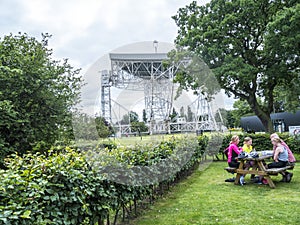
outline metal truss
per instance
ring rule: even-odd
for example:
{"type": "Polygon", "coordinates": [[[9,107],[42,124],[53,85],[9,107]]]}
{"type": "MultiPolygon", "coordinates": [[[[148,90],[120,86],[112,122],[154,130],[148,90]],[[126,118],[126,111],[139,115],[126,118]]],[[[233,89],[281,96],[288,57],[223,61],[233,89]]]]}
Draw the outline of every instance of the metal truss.
{"type": "MultiPolygon", "coordinates": [[[[212,110],[211,102],[208,101],[206,96],[202,94],[199,94],[197,98],[190,106],[192,108],[194,108],[195,112],[195,117],[194,119],[196,127],[194,128],[197,130],[218,130],[218,127],[215,120],[214,114],[212,110]]],[[[200,90],[199,93],[201,93],[200,90]]]]}
{"type": "MultiPolygon", "coordinates": [[[[112,122],[112,102],[110,88],[115,87],[122,89],[137,91],[144,91],[144,95],[145,109],[148,120],[149,130],[150,134],[158,133],[185,132],[190,132],[198,130],[213,130],[217,129],[212,110],[210,104],[202,93],[191,105],[193,109],[195,117],[193,122],[179,123],[172,123],[168,120],[173,106],[174,92],[174,86],[173,79],[178,69],[183,67],[190,62],[183,60],[175,64],[166,66],[164,62],[167,58],[167,53],[133,54],[124,54],[110,53],[111,67],[111,71],[101,71],[101,111],[102,115],[107,121],[112,122]]],[[[121,134],[131,133],[130,125],[119,125],[117,126],[121,134]]]]}
{"type": "Polygon", "coordinates": [[[110,75],[108,71],[107,70],[103,70],[102,72],[101,70],[101,113],[104,118],[107,122],[112,123],[111,110],[111,94],[110,89],[111,85],[110,84],[110,75]]]}
{"type": "Polygon", "coordinates": [[[169,72],[169,68],[164,68],[163,63],[164,60],[167,60],[167,53],[131,54],[121,54],[111,53],[110,56],[112,73],[111,77],[112,85],[113,86],[123,89],[144,90],[144,81],[153,79],[157,80],[162,79],[172,79],[174,74],[169,72]]]}
{"type": "MultiPolygon", "coordinates": [[[[160,121],[168,120],[172,108],[173,100],[173,90],[174,88],[173,79],[176,69],[181,65],[173,65],[165,66],[163,62],[167,59],[167,53],[133,54],[114,54],[110,53],[111,67],[112,70],[110,79],[113,86],[124,89],[135,90],[144,90],[145,111],[151,125],[160,121]]],[[[150,126],[151,134],[154,127],[150,126]]]]}
{"type": "Polygon", "coordinates": [[[152,79],[144,83],[146,84],[145,85],[144,93],[145,103],[145,108],[147,116],[150,120],[161,121],[167,120],[169,118],[171,107],[172,109],[173,97],[173,93],[174,85],[172,81],[173,80],[165,79],[152,79]]]}

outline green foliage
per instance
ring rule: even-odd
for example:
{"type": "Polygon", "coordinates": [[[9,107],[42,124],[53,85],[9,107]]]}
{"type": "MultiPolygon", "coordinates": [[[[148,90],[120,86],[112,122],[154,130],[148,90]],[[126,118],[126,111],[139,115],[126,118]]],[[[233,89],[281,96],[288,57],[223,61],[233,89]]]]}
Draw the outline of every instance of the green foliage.
{"type": "MultiPolygon", "coordinates": [[[[251,0],[245,1],[213,0],[204,6],[198,6],[196,1],[185,7],[179,9],[177,14],[173,17],[178,27],[178,35],[176,39],[176,44],[198,55],[213,71],[220,85],[229,96],[233,95],[237,98],[246,100],[253,112],[259,117],[266,129],[271,132],[273,128],[270,116],[276,101],[283,101],[287,110],[292,110],[300,106],[298,101],[300,80],[299,76],[299,48],[294,46],[299,46],[300,22],[298,1],[261,1],[251,0]],[[276,91],[277,87],[282,87],[282,94],[278,96],[276,91]],[[258,101],[258,97],[263,97],[262,104],[258,101]]],[[[192,74],[180,74],[174,79],[184,87],[191,86],[194,90],[200,87],[194,79],[192,74]]]]}
{"type": "Polygon", "coordinates": [[[120,124],[125,125],[125,124],[129,124],[130,122],[130,118],[128,114],[124,114],[126,115],[123,115],[122,120],[121,119],[120,124]]]}
{"type": "Polygon", "coordinates": [[[115,196],[112,195],[114,188],[104,180],[101,175],[89,170],[88,165],[81,153],[67,149],[61,154],[50,152],[48,159],[39,154],[27,154],[22,157],[16,155],[12,158],[7,160],[7,170],[1,170],[1,183],[0,224],[38,224],[81,224],[87,218],[94,224],[99,218],[105,216],[108,212],[108,208],[113,204],[115,196]],[[104,188],[108,186],[111,188],[110,196],[104,188]]]}
{"type": "Polygon", "coordinates": [[[169,116],[170,120],[172,121],[176,120],[175,119],[178,115],[178,113],[174,107],[173,106],[172,112],[169,116]]]}
{"type": "Polygon", "coordinates": [[[133,111],[131,111],[127,114],[124,114],[121,121],[119,122],[122,124],[130,124],[132,122],[139,122],[139,117],[137,113],[133,111]]]}
{"type": "Polygon", "coordinates": [[[195,117],[194,113],[192,111],[190,106],[188,106],[187,109],[187,122],[191,122],[194,121],[194,117],[195,117]]]}
{"type": "Polygon", "coordinates": [[[300,91],[299,86],[300,77],[299,74],[299,62],[300,48],[295,46],[300,46],[300,3],[298,2],[292,7],[287,7],[277,13],[276,16],[272,22],[268,24],[266,36],[266,50],[276,59],[273,66],[275,70],[280,70],[280,72],[284,70],[289,70],[289,73],[283,73],[279,80],[280,85],[276,89],[276,93],[275,97],[278,102],[281,103],[283,110],[288,110],[290,109],[295,110],[300,107],[299,102],[300,91]],[[287,78],[289,82],[284,82],[287,78]],[[289,76],[286,78],[283,76],[289,76]]]}
{"type": "Polygon", "coordinates": [[[105,138],[114,133],[112,126],[108,123],[109,122],[104,119],[106,118],[100,117],[96,117],[95,120],[96,127],[98,135],[101,138],[105,138]]]}
{"type": "MultiPolygon", "coordinates": [[[[59,61],[52,59],[52,50],[48,48],[48,41],[50,37],[48,34],[44,34],[41,41],[38,40],[25,34],[21,34],[14,36],[11,34],[0,39],[0,122],[0,127],[1,139],[4,143],[4,146],[9,146],[20,153],[30,150],[39,142],[45,142],[49,148],[58,138],[66,140],[71,138],[71,114],[70,109],[76,103],[81,85],[81,79],[78,75],[80,70],[74,70],[67,60],[59,61]]],[[[6,147],[6,152],[9,153],[6,147]]]]}
{"type": "Polygon", "coordinates": [[[105,138],[114,133],[113,129],[109,123],[102,117],[93,117],[86,114],[75,114],[74,112],[72,121],[73,123],[73,129],[74,135],[77,140],[82,140],[80,139],[87,140],[99,140],[99,138],[105,138]]]}
{"type": "Polygon", "coordinates": [[[147,114],[145,109],[143,109],[143,113],[142,118],[143,116],[143,122],[146,123],[147,123],[148,117],[147,119],[147,114]]]}
{"type": "MultiPolygon", "coordinates": [[[[274,148],[273,147],[270,140],[270,134],[250,134],[244,133],[239,135],[240,141],[239,146],[241,146],[242,148],[243,143],[243,139],[246,137],[251,137],[253,141],[253,147],[258,151],[267,150],[271,150],[274,148]]],[[[282,134],[278,134],[282,140],[284,140],[290,148],[293,153],[295,153],[299,154],[300,152],[300,140],[295,138],[294,137],[284,133],[282,134]]],[[[222,145],[220,149],[220,153],[222,153],[224,149],[228,147],[231,139],[232,135],[226,135],[224,137],[222,145]]]]}
{"type": "Polygon", "coordinates": [[[117,142],[115,142],[111,140],[104,140],[106,141],[101,141],[97,147],[97,148],[104,149],[102,148],[107,148],[109,150],[116,149],[118,147],[116,143],[117,142]]]}
{"type": "Polygon", "coordinates": [[[139,132],[137,133],[142,132],[148,132],[148,128],[144,122],[131,122],[131,131],[134,132],[139,132]]]}
{"type": "Polygon", "coordinates": [[[215,117],[215,119],[217,123],[221,123],[223,125],[228,128],[230,128],[234,127],[234,122],[232,116],[232,112],[231,110],[227,110],[223,108],[221,108],[216,112],[215,117]]]}
{"type": "Polygon", "coordinates": [[[187,90],[185,91],[193,90],[196,95],[200,94],[204,94],[209,101],[212,97],[212,96],[220,91],[220,87],[216,78],[210,69],[200,56],[196,54],[195,55],[194,51],[187,51],[182,48],[178,48],[175,50],[173,50],[168,53],[169,60],[164,63],[168,64],[172,64],[179,65],[179,67],[174,78],[174,82],[181,84],[177,90],[176,99],[182,92],[182,90],[187,90]],[[189,64],[184,63],[187,59],[189,59],[189,64]]]}
{"type": "Polygon", "coordinates": [[[130,116],[130,123],[133,122],[138,122],[139,121],[139,117],[137,113],[132,111],[131,110],[129,114],[130,116]]]}
{"type": "MultiPolygon", "coordinates": [[[[117,147],[112,142],[110,146],[91,147],[79,150],[73,150],[69,148],[50,150],[47,157],[41,153],[18,155],[12,155],[6,162],[7,170],[0,170],[0,224],[10,225],[73,224],[94,224],[105,219],[110,212],[116,211],[133,201],[142,200],[152,195],[153,190],[159,183],[148,185],[130,185],[116,182],[108,177],[121,162],[128,168],[135,166],[152,166],[171,158],[176,160],[175,165],[166,164],[167,168],[174,169],[176,164],[180,164],[182,157],[188,155],[188,160],[174,174],[159,182],[172,181],[184,171],[188,171],[198,162],[204,151],[209,137],[204,136],[197,139],[192,138],[172,139],[156,144],[134,146],[130,147],[117,147]]],[[[163,168],[153,167],[156,174],[167,171],[163,168]]],[[[122,176],[133,176],[130,174],[122,173],[122,176]]]]}
{"type": "Polygon", "coordinates": [[[78,113],[74,113],[73,116],[72,120],[73,124],[73,129],[74,135],[77,140],[82,140],[80,139],[87,140],[98,140],[99,138],[98,131],[97,133],[95,118],[83,113],[82,114],[78,113]]]}
{"type": "Polygon", "coordinates": [[[240,127],[240,123],[241,117],[246,116],[253,115],[253,113],[248,103],[244,100],[238,100],[234,102],[233,107],[234,108],[231,112],[231,114],[234,120],[234,127],[240,127]]]}

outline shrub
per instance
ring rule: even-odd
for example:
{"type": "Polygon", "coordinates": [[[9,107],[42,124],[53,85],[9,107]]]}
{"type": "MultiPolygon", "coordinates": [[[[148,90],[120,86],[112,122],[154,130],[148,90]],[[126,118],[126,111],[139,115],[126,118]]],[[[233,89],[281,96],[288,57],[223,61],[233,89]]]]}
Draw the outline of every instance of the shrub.
{"type": "Polygon", "coordinates": [[[36,153],[29,153],[22,156],[14,155],[6,160],[7,170],[0,170],[0,224],[13,225],[84,224],[101,224],[110,212],[117,212],[130,203],[152,197],[154,189],[158,187],[161,183],[170,182],[181,176],[186,171],[190,171],[199,160],[203,153],[208,142],[208,137],[200,137],[196,139],[173,139],[150,145],[116,148],[113,144],[108,148],[103,149],[97,148],[90,152],[87,148],[74,150],[70,148],[62,149],[58,146],[46,154],[36,153]],[[116,182],[119,175],[129,181],[133,180],[135,182],[129,183],[116,182]],[[139,170],[145,165],[146,170],[139,170]],[[111,174],[116,177],[109,177],[111,174]]]}
{"type": "Polygon", "coordinates": [[[38,224],[81,224],[85,221],[89,221],[95,223],[98,219],[106,216],[109,208],[113,206],[116,198],[114,188],[100,175],[88,169],[88,166],[81,154],[70,149],[66,149],[63,154],[50,154],[47,159],[43,155],[37,154],[27,154],[22,157],[16,156],[7,160],[7,170],[0,170],[0,176],[2,176],[0,198],[1,198],[0,213],[0,224],[38,224]]]}

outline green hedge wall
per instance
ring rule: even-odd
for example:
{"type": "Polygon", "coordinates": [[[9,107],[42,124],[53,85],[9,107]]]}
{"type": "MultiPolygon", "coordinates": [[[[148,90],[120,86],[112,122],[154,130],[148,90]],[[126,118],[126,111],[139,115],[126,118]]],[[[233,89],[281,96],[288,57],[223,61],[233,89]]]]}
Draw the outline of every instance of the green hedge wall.
{"type": "MultiPolygon", "coordinates": [[[[16,155],[6,160],[6,170],[0,170],[0,224],[11,225],[41,225],[56,224],[54,225],[103,224],[105,220],[109,225],[109,215],[113,212],[117,215],[120,210],[125,209],[130,204],[149,198],[153,198],[154,190],[158,188],[162,183],[175,181],[192,169],[200,160],[208,141],[207,136],[190,139],[186,138],[180,139],[174,139],[156,144],[119,148],[91,149],[93,154],[88,150],[75,149],[68,148],[48,151],[47,156],[39,153],[31,154],[26,154],[21,157],[16,155]],[[173,167],[178,170],[165,179],[146,185],[128,185],[116,182],[107,178],[109,171],[101,170],[101,166],[105,168],[110,167],[117,170],[120,163],[130,168],[134,166],[149,166],[171,158],[179,164],[185,158],[189,159],[179,168],[173,167]]],[[[120,174],[129,177],[136,174],[120,174]]],[[[163,167],[157,174],[165,172],[163,167]]]]}

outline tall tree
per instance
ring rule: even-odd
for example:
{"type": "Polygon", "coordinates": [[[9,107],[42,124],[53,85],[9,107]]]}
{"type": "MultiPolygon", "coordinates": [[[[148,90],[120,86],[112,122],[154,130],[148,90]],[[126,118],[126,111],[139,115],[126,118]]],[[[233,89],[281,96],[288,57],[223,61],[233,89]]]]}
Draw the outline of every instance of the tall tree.
{"type": "Polygon", "coordinates": [[[95,120],[96,128],[98,135],[98,139],[99,137],[101,138],[105,138],[114,133],[113,130],[112,126],[106,121],[104,117],[96,117],[95,120]]]}
{"type": "Polygon", "coordinates": [[[234,108],[231,112],[231,115],[234,120],[234,126],[236,127],[240,127],[240,123],[241,117],[245,116],[249,116],[254,114],[253,113],[248,103],[244,100],[239,100],[234,102],[233,107],[234,108]]]}
{"type": "Polygon", "coordinates": [[[142,134],[139,132],[147,132],[148,130],[148,128],[144,122],[135,122],[137,121],[131,123],[131,131],[134,132],[138,132],[140,136],[142,134]]]}
{"type": "Polygon", "coordinates": [[[194,121],[194,113],[192,111],[190,106],[188,106],[187,109],[187,121],[190,122],[194,121]]]}
{"type": "Polygon", "coordinates": [[[185,117],[185,111],[183,105],[180,109],[180,117],[185,117]]]}
{"type": "Polygon", "coordinates": [[[120,124],[124,125],[127,124],[127,125],[130,124],[130,118],[128,114],[124,114],[120,122],[120,124]]]}
{"type": "MultiPolygon", "coordinates": [[[[278,13],[273,22],[268,25],[268,32],[266,36],[266,51],[273,55],[276,60],[274,63],[276,65],[275,70],[282,70],[282,68],[286,67],[285,70],[290,70],[291,82],[282,82],[275,88],[276,92],[275,97],[276,102],[273,107],[278,111],[298,109],[300,108],[300,89],[299,85],[300,81],[300,58],[299,54],[300,44],[300,4],[298,0],[298,4],[294,7],[285,8],[278,13]],[[284,61],[286,63],[282,65],[284,61]]],[[[283,72],[283,77],[285,74],[283,72]]]]}
{"type": "Polygon", "coordinates": [[[171,121],[174,122],[172,121],[176,121],[174,120],[178,117],[178,113],[174,107],[173,106],[172,112],[173,113],[169,116],[171,121]]]}
{"type": "Polygon", "coordinates": [[[233,116],[232,115],[232,111],[230,110],[227,111],[226,120],[227,124],[226,125],[227,128],[234,128],[234,121],[235,123],[233,116]]]}
{"type": "Polygon", "coordinates": [[[146,123],[147,123],[147,116],[146,111],[147,110],[143,109],[143,122],[146,123]]]}
{"type": "Polygon", "coordinates": [[[130,123],[135,122],[139,122],[139,117],[137,113],[133,111],[130,111],[129,116],[130,114],[130,123]]]}
{"type": "MultiPolygon", "coordinates": [[[[273,125],[270,116],[274,106],[276,88],[283,86],[285,87],[284,91],[288,96],[292,96],[293,89],[297,89],[295,98],[298,102],[300,79],[299,80],[300,30],[300,17],[299,0],[293,0],[288,1],[282,0],[262,0],[258,1],[254,0],[237,0],[233,1],[227,0],[213,0],[205,6],[197,6],[196,0],[184,8],[180,8],[177,14],[173,17],[179,29],[176,44],[183,47],[188,47],[189,50],[202,57],[204,61],[214,73],[220,85],[225,91],[228,96],[234,95],[236,97],[247,101],[251,109],[261,120],[267,131],[273,131],[273,125]],[[260,96],[264,100],[261,105],[258,100],[260,96]]],[[[294,109],[300,106],[296,101],[296,104],[289,105],[289,109],[294,109]]]]}
{"type": "Polygon", "coordinates": [[[69,64],[67,60],[59,61],[52,58],[52,50],[48,48],[48,41],[51,35],[43,34],[41,41],[26,34],[19,34],[15,36],[11,34],[0,39],[0,99],[1,111],[5,110],[7,112],[1,115],[0,132],[4,142],[13,147],[15,151],[22,152],[32,149],[37,143],[41,142],[48,146],[54,143],[59,137],[70,138],[70,133],[72,126],[71,108],[77,103],[80,89],[83,81],[79,75],[79,70],[75,69],[69,64]],[[8,119],[2,120],[4,116],[8,119]]]}
{"type": "Polygon", "coordinates": [[[129,114],[124,114],[121,121],[119,122],[122,124],[129,124],[133,122],[139,122],[139,117],[137,113],[133,111],[130,111],[129,114]]]}
{"type": "Polygon", "coordinates": [[[98,116],[94,117],[95,116],[90,116],[86,114],[82,113],[79,113],[75,114],[74,112],[73,117],[73,124],[74,134],[77,139],[92,140],[99,140],[99,138],[105,138],[114,133],[113,129],[109,123],[102,117],[98,116]]]}

